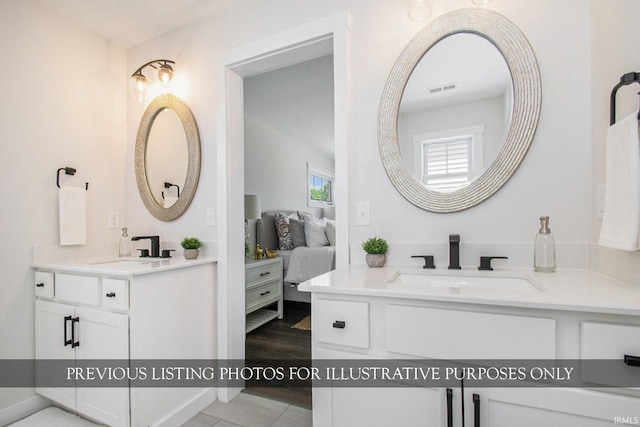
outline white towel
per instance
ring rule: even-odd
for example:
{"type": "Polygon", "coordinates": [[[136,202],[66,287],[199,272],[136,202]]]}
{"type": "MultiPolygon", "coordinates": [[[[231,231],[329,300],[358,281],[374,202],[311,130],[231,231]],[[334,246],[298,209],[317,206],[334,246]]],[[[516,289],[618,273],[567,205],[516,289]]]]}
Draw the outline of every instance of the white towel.
{"type": "Polygon", "coordinates": [[[60,245],[77,245],[86,243],[86,190],[81,188],[62,186],[59,190],[59,219],[60,245]]]}
{"type": "Polygon", "coordinates": [[[168,208],[172,206],[177,202],[178,198],[176,197],[169,196],[165,196],[164,198],[163,205],[166,208],[168,208]]]}
{"type": "Polygon", "coordinates": [[[600,245],[624,250],[635,251],[640,249],[640,146],[637,113],[633,113],[611,126],[608,130],[606,148],[606,188],[603,221],[599,241],[600,245]]]}

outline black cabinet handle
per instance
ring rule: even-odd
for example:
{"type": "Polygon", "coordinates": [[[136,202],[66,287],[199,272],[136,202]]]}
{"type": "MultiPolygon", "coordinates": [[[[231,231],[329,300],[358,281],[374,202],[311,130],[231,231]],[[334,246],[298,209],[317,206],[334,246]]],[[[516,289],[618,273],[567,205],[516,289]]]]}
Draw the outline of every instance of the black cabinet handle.
{"type": "Polygon", "coordinates": [[[269,275],[271,273],[268,271],[266,272],[260,273],[260,275],[261,277],[269,275]]]}
{"type": "Polygon", "coordinates": [[[264,296],[271,293],[271,291],[267,291],[260,293],[260,296],[264,296]]]}
{"type": "Polygon", "coordinates": [[[334,321],[333,324],[333,328],[344,329],[346,326],[346,322],[344,321],[334,321]]]}
{"type": "Polygon", "coordinates": [[[640,367],[640,356],[624,355],[624,363],[630,366],[636,367],[640,367]]]}
{"type": "Polygon", "coordinates": [[[81,344],[75,338],[75,328],[74,324],[79,322],[80,321],[79,317],[76,317],[71,319],[71,347],[74,348],[79,346],[81,344]]]}
{"type": "Polygon", "coordinates": [[[446,400],[447,412],[447,427],[453,427],[453,392],[451,388],[447,388],[446,391],[446,396],[447,402],[446,400]]]}
{"type": "Polygon", "coordinates": [[[65,316],[64,319],[64,345],[66,347],[68,345],[72,344],[73,337],[70,341],[68,338],[67,332],[68,328],[67,326],[67,322],[72,320],[72,316],[65,316]]]}
{"type": "Polygon", "coordinates": [[[43,287],[45,286],[44,283],[38,283],[37,282],[36,287],[43,287]]]}
{"type": "Polygon", "coordinates": [[[116,297],[116,293],[114,292],[110,292],[105,295],[105,296],[109,298],[113,298],[116,297]]]}
{"type": "Polygon", "coordinates": [[[474,393],[472,396],[474,407],[474,427],[480,427],[480,398],[479,394],[474,393]]]}

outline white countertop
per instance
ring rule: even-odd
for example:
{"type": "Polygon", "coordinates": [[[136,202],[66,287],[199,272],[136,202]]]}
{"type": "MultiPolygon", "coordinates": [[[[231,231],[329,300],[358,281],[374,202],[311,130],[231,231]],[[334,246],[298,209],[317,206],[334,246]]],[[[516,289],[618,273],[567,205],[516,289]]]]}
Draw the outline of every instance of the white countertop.
{"type": "Polygon", "coordinates": [[[492,271],[463,270],[457,271],[439,270],[426,270],[414,267],[408,268],[388,266],[380,268],[371,268],[359,265],[345,266],[302,283],[297,287],[301,291],[334,294],[400,298],[491,305],[593,312],[630,315],[640,315],[640,289],[589,270],[561,269],[554,273],[537,273],[530,269],[503,269],[492,271]],[[543,290],[523,290],[453,287],[440,287],[392,283],[393,279],[399,272],[433,275],[464,275],[486,277],[525,277],[542,286],[543,290]]]}
{"type": "Polygon", "coordinates": [[[129,258],[107,257],[56,262],[41,262],[33,263],[31,267],[42,270],[48,270],[62,272],[106,275],[113,276],[133,276],[153,273],[175,269],[184,268],[204,264],[217,262],[217,258],[213,257],[199,257],[190,261],[180,256],[168,258],[145,258],[133,257],[129,258]]]}

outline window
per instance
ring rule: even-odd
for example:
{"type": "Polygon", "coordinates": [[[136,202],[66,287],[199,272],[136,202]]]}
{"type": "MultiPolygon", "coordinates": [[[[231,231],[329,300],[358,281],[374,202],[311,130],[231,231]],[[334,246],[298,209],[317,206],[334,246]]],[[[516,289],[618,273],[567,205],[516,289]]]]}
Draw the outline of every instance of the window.
{"type": "Polygon", "coordinates": [[[458,138],[442,140],[428,141],[423,141],[422,145],[423,165],[423,171],[422,182],[431,188],[443,191],[452,191],[467,184],[472,179],[471,170],[471,148],[473,140],[473,136],[464,136],[458,138]]]}
{"type": "Polygon", "coordinates": [[[321,207],[333,204],[333,186],[334,176],[332,172],[308,164],[308,207],[321,207]]]}
{"type": "Polygon", "coordinates": [[[413,139],[414,145],[414,165],[415,175],[425,186],[440,191],[453,191],[466,185],[474,178],[476,173],[482,169],[482,141],[483,125],[469,128],[448,130],[426,134],[414,135],[413,139]]]}

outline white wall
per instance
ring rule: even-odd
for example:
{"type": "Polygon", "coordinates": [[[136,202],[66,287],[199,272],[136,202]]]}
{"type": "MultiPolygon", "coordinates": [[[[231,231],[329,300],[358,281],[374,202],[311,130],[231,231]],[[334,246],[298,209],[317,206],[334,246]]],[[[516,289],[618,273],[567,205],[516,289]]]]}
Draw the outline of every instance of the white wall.
{"type": "MultiPolygon", "coordinates": [[[[595,201],[597,196],[598,186],[605,183],[605,149],[606,135],[609,124],[609,102],[611,90],[619,81],[621,76],[629,72],[640,72],[640,52],[636,44],[640,37],[640,27],[637,23],[637,19],[640,14],[640,2],[632,0],[617,0],[613,2],[605,2],[590,0],[591,48],[591,89],[592,99],[591,110],[593,119],[592,123],[593,181],[592,192],[595,201]]],[[[627,252],[592,245],[590,249],[590,267],[596,270],[620,279],[640,286],[640,252],[627,252]]],[[[638,110],[638,84],[621,87],[617,95],[617,118],[622,118],[638,110]]],[[[597,202],[592,209],[594,241],[597,242],[602,221],[597,217],[597,202]]]]}
{"type": "Polygon", "coordinates": [[[334,172],[333,75],[333,61],[331,55],[244,79],[245,135],[245,194],[260,194],[262,211],[267,211],[280,209],[308,211],[307,200],[307,163],[334,172]]]}
{"type": "MultiPolygon", "coordinates": [[[[369,201],[371,205],[371,225],[362,228],[351,222],[352,262],[364,262],[359,243],[372,235],[384,235],[391,243],[390,260],[406,263],[406,249],[428,251],[445,244],[449,232],[461,233],[463,243],[486,243],[490,249],[511,242],[520,248],[514,264],[530,265],[530,254],[540,215],[550,215],[552,227],[561,248],[565,243],[579,252],[577,256],[559,251],[559,265],[586,265],[584,245],[592,240],[591,208],[590,94],[589,65],[589,5],[587,0],[495,1],[486,6],[505,15],[521,28],[536,53],[542,74],[543,102],[540,123],[530,151],[514,177],[492,198],[468,211],[452,214],[435,214],[423,211],[406,202],[394,189],[384,172],[377,146],[377,120],[379,99],[389,72],[400,51],[427,22],[418,23],[408,20],[404,2],[371,2],[364,0],[309,2],[258,0],[249,9],[238,4],[174,33],[153,40],[129,51],[128,67],[131,72],[144,62],[159,56],[177,60],[176,68],[189,75],[189,91],[184,97],[193,110],[200,128],[203,145],[203,173],[193,206],[184,217],[173,223],[159,223],[146,213],[132,184],[128,186],[128,206],[132,229],[157,232],[175,240],[187,232],[213,239],[216,230],[204,227],[204,208],[215,203],[215,154],[211,148],[216,144],[214,94],[212,75],[217,53],[346,9],[351,12],[350,51],[350,177],[349,186],[351,202],[369,201]]],[[[474,7],[468,0],[434,1],[434,17],[460,7],[474,7]]],[[[131,147],[141,109],[130,104],[128,138],[131,147]]],[[[476,263],[475,254],[466,259],[463,251],[463,263],[476,263]]],[[[503,251],[512,251],[513,246],[505,246],[503,251]]],[[[132,170],[131,156],[126,170],[132,170]]]]}
{"type": "MultiPolygon", "coordinates": [[[[0,358],[19,358],[30,359],[34,357],[34,274],[30,268],[33,245],[58,245],[58,190],[56,186],[56,169],[66,166],[75,167],[79,172],[73,177],[62,176],[61,182],[84,187],[84,181],[89,181],[88,203],[87,246],[105,242],[117,242],[119,230],[107,230],[107,211],[118,211],[124,220],[124,189],[126,57],[124,50],[113,46],[107,41],[52,14],[33,1],[17,1],[3,0],[0,4],[0,52],[2,56],[2,87],[3,101],[0,105],[0,142],[3,148],[0,164],[2,172],[2,209],[0,257],[2,276],[0,286],[0,358]]],[[[0,389],[0,411],[33,395],[33,389],[0,389]]],[[[65,252],[72,252],[78,248],[67,248],[65,252]]]]}

